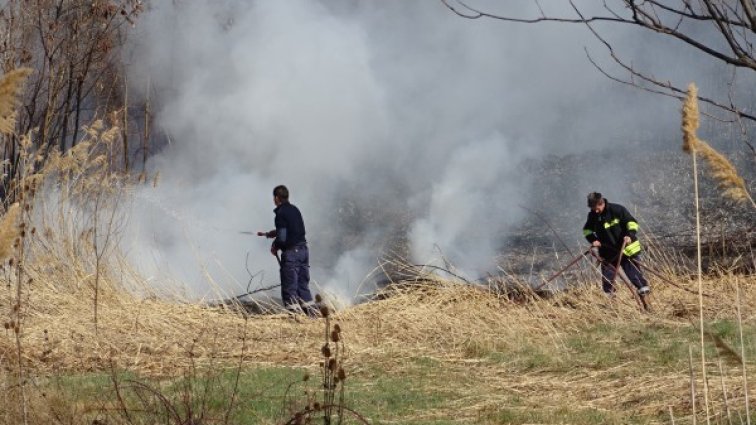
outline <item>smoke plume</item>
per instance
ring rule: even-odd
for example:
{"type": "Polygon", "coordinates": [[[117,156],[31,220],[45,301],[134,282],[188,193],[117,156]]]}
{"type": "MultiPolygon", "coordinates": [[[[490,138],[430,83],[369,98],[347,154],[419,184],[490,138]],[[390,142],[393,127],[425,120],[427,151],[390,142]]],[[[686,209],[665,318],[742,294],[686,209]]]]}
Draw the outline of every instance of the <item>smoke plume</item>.
{"type": "MultiPolygon", "coordinates": [[[[141,19],[126,56],[132,92],[156,107],[155,134],[165,142],[148,164],[151,172],[160,171],[160,184],[142,189],[135,197],[133,239],[129,254],[145,275],[184,282],[191,296],[212,296],[217,289],[233,294],[278,281],[276,260],[268,252],[270,242],[238,232],[272,229],[272,187],[285,183],[305,218],[315,292],[328,291],[348,301],[370,286],[363,280],[386,253],[403,252],[414,263],[436,263],[443,258],[471,280],[496,267],[495,256],[506,247],[507,231],[524,217],[523,203],[546,211],[550,208],[573,209],[578,221],[585,215],[583,197],[590,189],[624,194],[628,187],[620,177],[602,176],[600,184],[586,174],[550,205],[531,205],[541,189],[521,169],[521,163],[551,155],[585,155],[618,144],[644,147],[651,135],[664,137],[677,131],[677,104],[644,95],[603,78],[585,58],[584,45],[600,57],[606,53],[585,28],[577,26],[513,26],[494,21],[461,19],[436,1],[399,1],[363,2],[295,0],[225,1],[188,0],[156,3],[141,19]],[[264,269],[264,278],[250,282],[250,274],[264,269]]],[[[623,41],[626,29],[613,30],[613,37],[632,55],[641,36],[623,41]]],[[[644,50],[644,58],[665,54],[666,48],[644,50]]]]}

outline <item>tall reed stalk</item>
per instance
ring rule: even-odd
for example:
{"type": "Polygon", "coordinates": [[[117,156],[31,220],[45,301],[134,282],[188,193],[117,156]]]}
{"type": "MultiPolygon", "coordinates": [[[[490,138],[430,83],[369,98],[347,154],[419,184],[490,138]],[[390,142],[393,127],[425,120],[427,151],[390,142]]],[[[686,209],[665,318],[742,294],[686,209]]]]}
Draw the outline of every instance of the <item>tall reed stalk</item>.
{"type": "Polygon", "coordinates": [[[688,95],[684,103],[682,113],[683,145],[683,150],[690,153],[692,157],[693,171],[695,212],[696,222],[696,247],[699,312],[700,341],[702,370],[703,390],[707,425],[710,425],[707,375],[706,370],[705,339],[703,312],[703,294],[700,222],[699,188],[698,181],[697,148],[700,144],[696,135],[696,131],[699,126],[699,115],[697,101],[697,90],[694,84],[690,83],[689,88],[688,95]]]}
{"type": "Polygon", "coordinates": [[[746,366],[745,346],[744,342],[742,324],[740,289],[739,282],[736,277],[736,297],[737,311],[738,327],[741,351],[741,360],[743,384],[747,425],[751,425],[750,417],[749,396],[747,375],[746,366]]]}

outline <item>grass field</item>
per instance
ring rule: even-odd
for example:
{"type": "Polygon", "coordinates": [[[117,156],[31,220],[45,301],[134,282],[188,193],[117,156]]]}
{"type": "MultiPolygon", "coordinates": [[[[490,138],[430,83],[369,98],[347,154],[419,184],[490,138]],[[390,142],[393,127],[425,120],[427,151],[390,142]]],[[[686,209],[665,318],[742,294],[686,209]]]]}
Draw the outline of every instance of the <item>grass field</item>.
{"type": "MultiPolygon", "coordinates": [[[[343,361],[347,376],[344,386],[346,405],[373,424],[435,424],[458,423],[503,424],[579,424],[672,423],[693,423],[689,352],[692,356],[698,422],[705,423],[705,410],[697,322],[697,296],[657,282],[651,313],[641,313],[627,292],[610,301],[594,286],[581,287],[549,298],[513,302],[506,297],[442,280],[395,289],[384,299],[334,312],[331,322],[340,324],[346,349],[343,361]]],[[[107,284],[100,298],[100,324],[96,334],[92,324],[90,287],[67,286],[66,291],[52,291],[40,285],[30,290],[22,339],[27,401],[33,423],[181,423],[186,417],[203,418],[199,423],[284,424],[296,411],[321,398],[321,366],[325,319],[295,321],[285,314],[244,318],[230,311],[135,296],[107,284]]],[[[709,410],[713,423],[746,423],[734,283],[741,285],[744,343],[749,375],[756,349],[755,278],[726,276],[706,281],[705,315],[709,410]]],[[[0,340],[6,401],[2,416],[8,424],[19,418],[13,343],[9,337],[0,340]]],[[[347,423],[361,423],[356,416],[346,415],[347,423]]],[[[693,282],[677,281],[691,289],[693,282]]]]}

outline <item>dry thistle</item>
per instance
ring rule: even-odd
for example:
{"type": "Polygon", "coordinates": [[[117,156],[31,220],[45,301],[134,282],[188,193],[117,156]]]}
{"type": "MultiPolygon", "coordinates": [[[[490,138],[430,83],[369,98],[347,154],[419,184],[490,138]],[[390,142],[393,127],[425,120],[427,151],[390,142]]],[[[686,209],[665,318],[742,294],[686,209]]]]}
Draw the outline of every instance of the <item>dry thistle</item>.
{"type": "Polygon", "coordinates": [[[330,347],[327,344],[322,347],[321,351],[324,357],[329,358],[331,355],[330,347]]]}
{"type": "Polygon", "coordinates": [[[332,358],[328,360],[328,369],[331,371],[335,371],[337,367],[337,363],[336,359],[332,358]]]}
{"type": "Polygon", "coordinates": [[[330,313],[330,312],[328,307],[324,305],[321,305],[319,309],[320,311],[321,316],[325,318],[329,317],[330,313]]]}
{"type": "Polygon", "coordinates": [[[322,303],[323,300],[321,295],[320,294],[316,294],[315,297],[315,301],[318,303],[322,303]]]}
{"type": "Polygon", "coordinates": [[[696,132],[699,126],[699,113],[697,101],[697,88],[693,82],[688,87],[688,93],[683,105],[682,113],[683,151],[694,155],[699,153],[708,165],[710,174],[716,181],[724,196],[739,202],[749,201],[755,209],[756,204],[748,192],[744,181],[738,174],[736,169],[728,159],[718,152],[706,142],[698,138],[696,132]]]}
{"type": "Polygon", "coordinates": [[[340,339],[340,333],[334,329],[331,333],[331,340],[334,342],[338,342],[340,339]]]}
{"type": "Polygon", "coordinates": [[[343,368],[339,368],[338,372],[338,376],[339,380],[343,382],[346,378],[346,374],[343,368]]]}

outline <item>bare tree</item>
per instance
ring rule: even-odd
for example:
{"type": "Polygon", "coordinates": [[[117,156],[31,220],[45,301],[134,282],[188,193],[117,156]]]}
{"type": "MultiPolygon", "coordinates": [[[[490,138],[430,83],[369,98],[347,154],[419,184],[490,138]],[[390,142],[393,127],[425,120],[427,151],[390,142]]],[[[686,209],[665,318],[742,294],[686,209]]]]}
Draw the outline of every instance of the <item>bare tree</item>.
{"type": "MultiPolygon", "coordinates": [[[[43,166],[54,150],[64,151],[75,145],[80,138],[83,124],[106,117],[113,112],[122,111],[127,107],[120,57],[120,47],[124,44],[127,32],[143,9],[142,0],[8,0],[0,4],[0,68],[4,73],[23,65],[35,70],[30,78],[22,107],[19,112],[16,135],[25,135],[34,130],[37,167],[43,166]]],[[[17,178],[19,149],[17,137],[7,137],[2,146],[2,159],[7,160],[10,165],[6,170],[5,186],[17,178]]],[[[129,168],[126,152],[120,168],[129,168]]],[[[123,136],[124,150],[128,151],[127,138],[123,136]]]]}
{"type": "MultiPolygon", "coordinates": [[[[607,49],[612,60],[619,66],[620,74],[612,74],[596,62],[587,51],[589,61],[603,74],[614,81],[638,87],[647,91],[684,100],[686,93],[686,88],[637,68],[617,54],[614,46],[598,31],[597,24],[602,23],[631,26],[672,38],[695,49],[702,54],[733,67],[731,87],[726,100],[703,96],[698,97],[699,101],[710,105],[721,111],[726,111],[729,116],[727,120],[739,123],[744,128],[743,120],[756,123],[756,113],[747,110],[754,105],[737,106],[732,91],[736,74],[740,69],[749,74],[756,72],[756,56],[754,48],[756,41],[756,0],[604,0],[600,2],[592,2],[594,11],[569,0],[572,13],[563,15],[548,14],[538,1],[534,2],[538,11],[534,16],[518,16],[514,14],[495,14],[474,7],[464,0],[441,0],[444,5],[459,16],[469,19],[485,18],[514,23],[535,24],[550,22],[555,23],[585,25],[591,32],[607,49]],[[711,28],[715,29],[716,37],[711,37],[711,28]]],[[[744,138],[744,142],[756,157],[756,148],[744,138]]]]}

